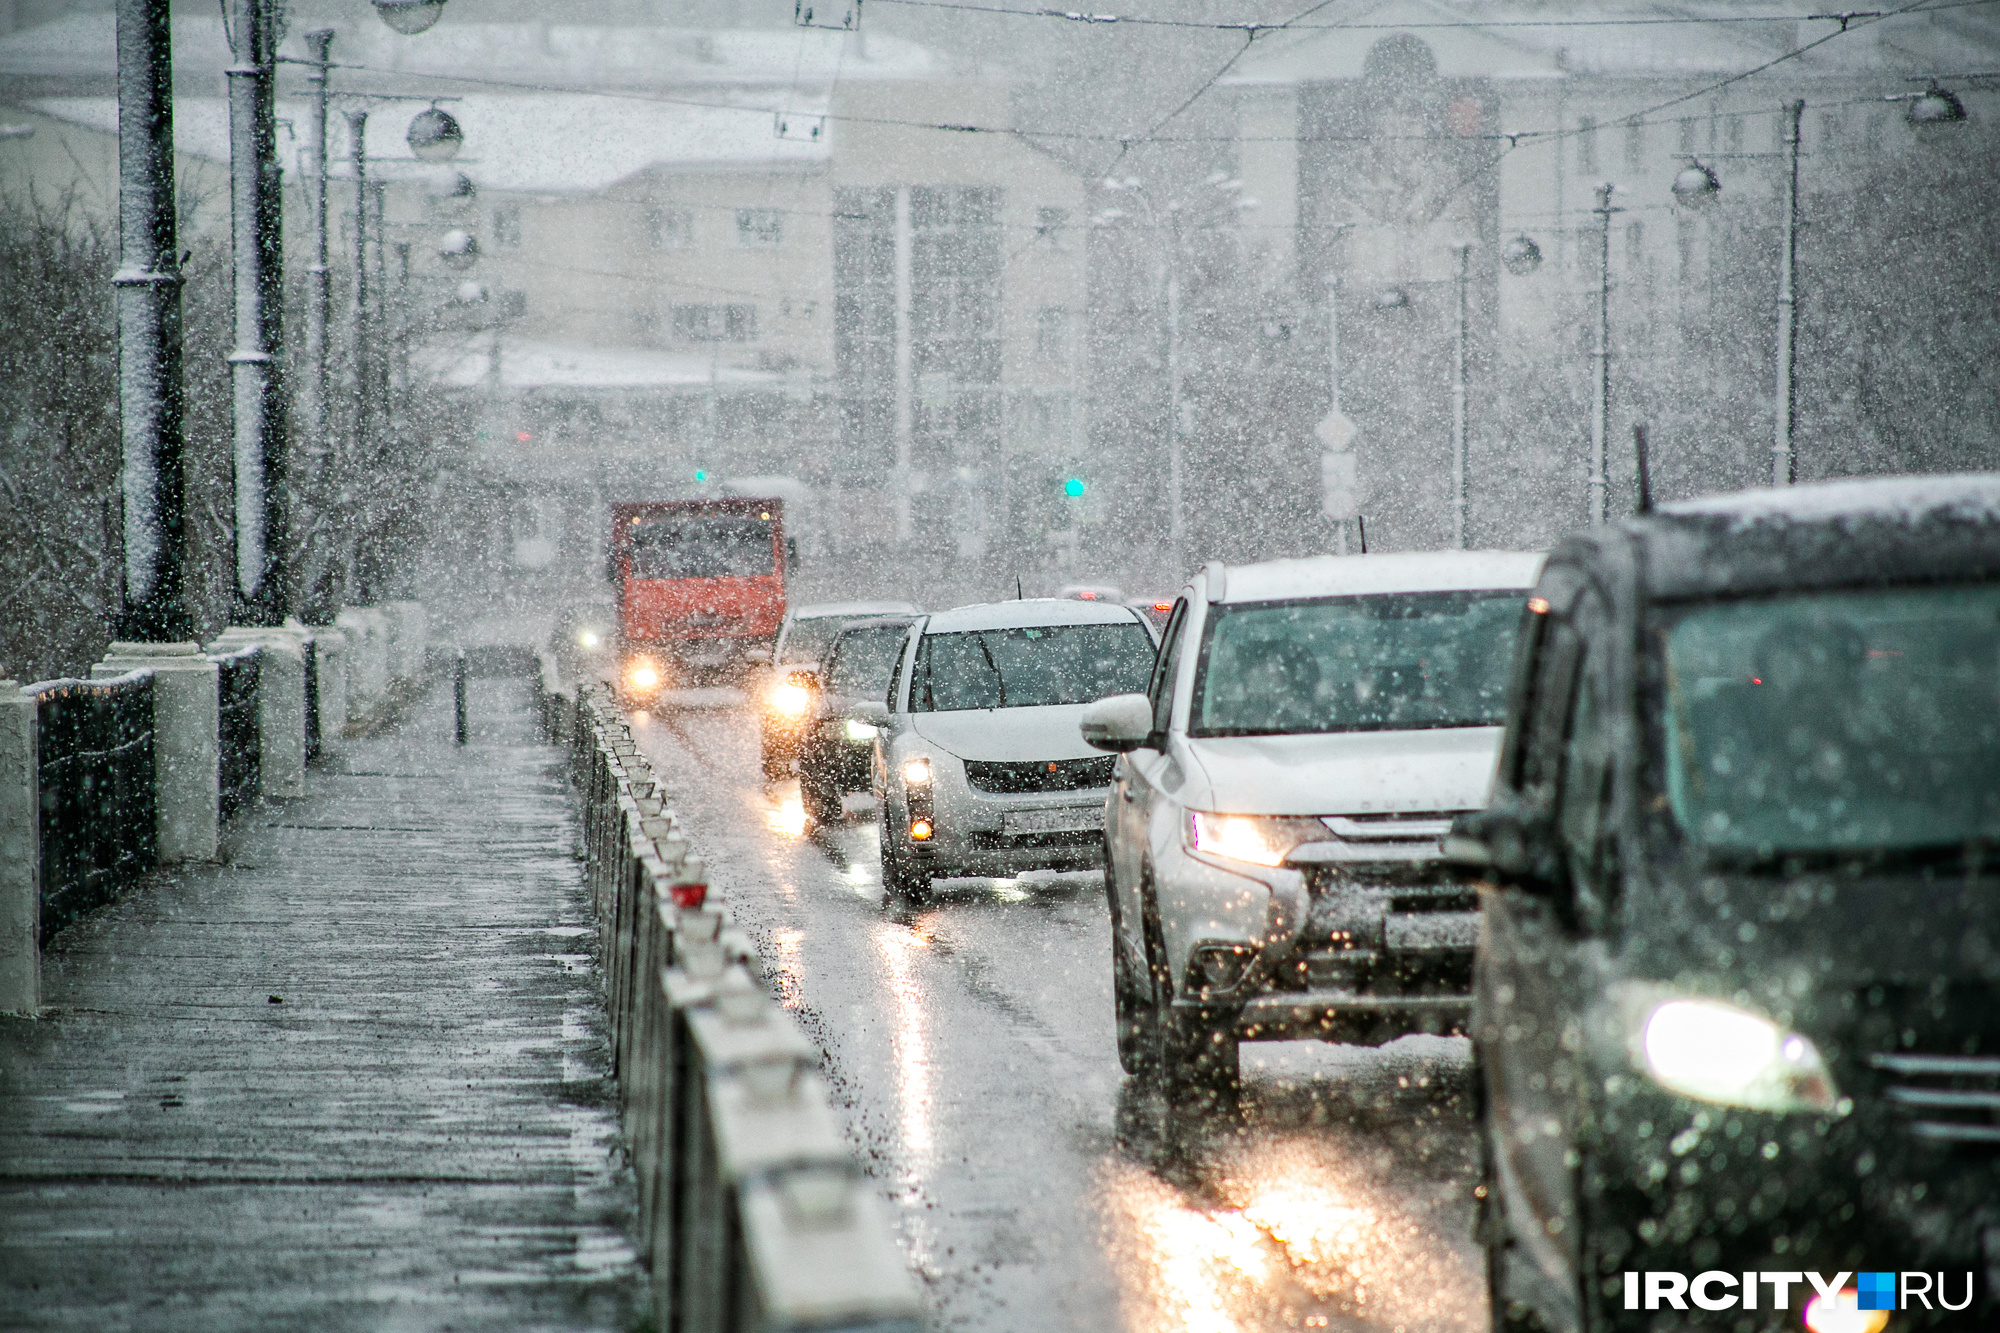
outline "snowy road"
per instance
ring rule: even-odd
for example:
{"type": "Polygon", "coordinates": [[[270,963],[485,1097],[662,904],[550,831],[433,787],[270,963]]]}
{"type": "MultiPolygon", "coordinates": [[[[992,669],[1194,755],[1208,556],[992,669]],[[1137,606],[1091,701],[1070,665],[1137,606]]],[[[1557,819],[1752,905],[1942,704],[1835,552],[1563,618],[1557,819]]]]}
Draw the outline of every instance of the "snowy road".
{"type": "Polygon", "coordinates": [[[1230,1332],[1255,1329],[1458,1330],[1485,1327],[1483,1276],[1469,1230],[1473,1158],[1465,1043],[1411,1038],[1381,1051],[1300,1044],[1245,1045],[1242,1120],[1189,1122],[1123,1079],[1114,1056],[1106,915],[1098,876],[941,882],[932,906],[913,912],[884,902],[871,817],[806,837],[794,783],[765,788],[758,773],[754,716],[710,693],[695,706],[635,717],[635,730],[722,889],[771,962],[784,997],[822,1046],[855,1143],[889,1200],[942,1329],[1230,1332]]]}

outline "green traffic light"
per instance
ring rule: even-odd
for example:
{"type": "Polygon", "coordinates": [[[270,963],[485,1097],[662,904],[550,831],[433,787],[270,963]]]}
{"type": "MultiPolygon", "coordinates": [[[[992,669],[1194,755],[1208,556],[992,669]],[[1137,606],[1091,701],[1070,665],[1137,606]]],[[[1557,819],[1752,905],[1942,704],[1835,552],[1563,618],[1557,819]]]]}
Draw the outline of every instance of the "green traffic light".
{"type": "Polygon", "coordinates": [[[698,483],[705,483],[708,479],[708,472],[704,469],[697,469],[693,475],[693,479],[698,483]]]}
{"type": "Polygon", "coordinates": [[[1081,478],[1071,477],[1065,482],[1064,489],[1066,495],[1072,498],[1078,498],[1084,495],[1086,488],[1086,484],[1081,478]]]}

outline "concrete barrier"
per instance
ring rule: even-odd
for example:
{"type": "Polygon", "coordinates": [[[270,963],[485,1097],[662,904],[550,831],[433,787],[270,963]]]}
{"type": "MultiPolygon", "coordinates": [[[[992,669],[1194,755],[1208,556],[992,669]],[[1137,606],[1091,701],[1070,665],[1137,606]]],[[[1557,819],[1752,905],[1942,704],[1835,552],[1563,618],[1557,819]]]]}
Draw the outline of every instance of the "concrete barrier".
{"type": "Polygon", "coordinates": [[[154,751],[158,860],[164,864],[214,860],[217,854],[220,819],[217,669],[196,643],[111,643],[104,660],[92,666],[92,680],[107,679],[145,668],[154,673],[154,751]]]}
{"type": "Polygon", "coordinates": [[[426,677],[427,620],[423,604],[415,601],[382,602],[379,609],[384,617],[388,633],[387,648],[387,669],[391,682],[416,682],[426,677]]]}
{"type": "Polygon", "coordinates": [[[811,1044],[765,989],[756,953],[713,887],[606,688],[588,686],[572,699],[544,685],[551,708],[569,707],[569,719],[547,727],[571,737],[569,778],[581,809],[586,875],[598,923],[617,1087],[639,1193],[639,1250],[653,1272],[654,1326],[690,1333],[788,1333],[795,1329],[916,1333],[923,1321],[916,1290],[879,1203],[842,1139],[811,1044]]]}
{"type": "Polygon", "coordinates": [[[347,694],[347,714],[350,727],[369,718],[386,705],[390,690],[389,629],[386,616],[377,608],[347,607],[336,616],[335,627],[345,633],[348,647],[347,694]]]}
{"type": "Polygon", "coordinates": [[[258,717],[260,793],[265,798],[293,798],[305,795],[306,729],[306,653],[303,645],[311,633],[275,627],[229,627],[207,650],[215,656],[253,645],[264,648],[259,684],[258,717]]]}
{"type": "Polygon", "coordinates": [[[34,1014],[39,1004],[40,847],[39,842],[40,801],[37,753],[37,703],[13,679],[0,679],[0,1012],[34,1014]]]}
{"type": "Polygon", "coordinates": [[[348,637],[345,632],[330,626],[306,626],[296,620],[287,620],[287,628],[311,634],[314,645],[313,667],[318,704],[321,743],[336,739],[344,734],[348,720],[348,637]]]}

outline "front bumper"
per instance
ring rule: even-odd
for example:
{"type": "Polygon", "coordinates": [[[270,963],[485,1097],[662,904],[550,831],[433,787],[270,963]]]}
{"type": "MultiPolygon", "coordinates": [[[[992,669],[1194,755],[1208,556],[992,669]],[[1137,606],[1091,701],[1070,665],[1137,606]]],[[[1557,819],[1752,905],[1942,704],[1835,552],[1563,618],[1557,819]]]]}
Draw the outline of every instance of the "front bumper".
{"type": "Polygon", "coordinates": [[[1470,1029],[1472,1003],[1472,968],[1478,921],[1473,893],[1437,861],[1345,866],[1337,874],[1322,866],[1261,868],[1175,847],[1155,850],[1158,903],[1175,978],[1175,1006],[1230,1025],[1241,1039],[1309,1039],[1375,1044],[1412,1034],[1461,1035],[1470,1029]],[[1239,980],[1225,988],[1205,987],[1199,965],[1205,951],[1234,950],[1248,959],[1239,980]],[[1245,891],[1254,882],[1266,892],[1245,891]]]}
{"type": "Polygon", "coordinates": [[[1032,870],[1085,870],[1103,866],[1103,821],[1107,789],[1097,788],[1058,792],[994,793],[970,786],[961,761],[933,750],[929,752],[932,771],[928,809],[934,836],[924,841],[910,840],[910,802],[898,775],[887,814],[893,822],[891,833],[917,869],[936,876],[967,875],[1009,876],[1032,870]]]}

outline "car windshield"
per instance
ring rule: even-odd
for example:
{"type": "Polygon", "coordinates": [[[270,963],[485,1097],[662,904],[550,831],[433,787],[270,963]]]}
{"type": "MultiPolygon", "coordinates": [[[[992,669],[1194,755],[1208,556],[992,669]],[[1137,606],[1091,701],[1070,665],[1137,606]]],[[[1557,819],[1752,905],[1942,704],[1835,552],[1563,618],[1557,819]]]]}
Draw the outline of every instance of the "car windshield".
{"type": "Polygon", "coordinates": [[[1190,735],[1211,737],[1500,725],[1504,720],[1505,696],[1525,590],[1408,593],[1218,605],[1209,610],[1190,714],[1190,735]]]}
{"type": "Polygon", "coordinates": [[[837,695],[872,698],[879,702],[885,691],[890,673],[907,638],[908,626],[903,624],[872,626],[851,630],[841,635],[835,648],[827,682],[828,690],[837,695]]]}
{"type": "Polygon", "coordinates": [[[1703,607],[1680,616],[1665,632],[1665,753],[1668,802],[1675,821],[1688,836],[1710,848],[1758,854],[1891,850],[1950,845],[2000,836],[2000,588],[1976,587],[1803,594],[1703,607]]]}
{"type": "Polygon", "coordinates": [[[770,577],[775,571],[775,549],[771,524],[758,518],[707,515],[653,520],[634,527],[630,538],[633,579],[662,580],[733,577],[770,577]]]}
{"type": "Polygon", "coordinates": [[[1130,623],[1015,627],[928,635],[923,638],[911,685],[910,711],[921,712],[1079,704],[1110,695],[1144,690],[1156,651],[1150,635],[1136,620],[1130,623]]]}
{"type": "Polygon", "coordinates": [[[782,665],[816,665],[840,630],[851,621],[841,615],[795,619],[785,636],[779,659],[782,665]]]}

